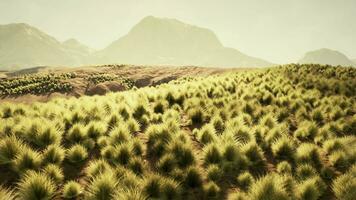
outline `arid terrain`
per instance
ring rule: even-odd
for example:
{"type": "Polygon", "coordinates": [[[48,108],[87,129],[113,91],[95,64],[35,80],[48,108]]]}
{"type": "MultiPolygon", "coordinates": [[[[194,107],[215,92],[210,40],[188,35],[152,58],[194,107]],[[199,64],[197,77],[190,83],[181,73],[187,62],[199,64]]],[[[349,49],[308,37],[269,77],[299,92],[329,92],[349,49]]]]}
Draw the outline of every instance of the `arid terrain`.
{"type": "Polygon", "coordinates": [[[236,71],[253,70],[253,68],[212,68],[189,66],[182,67],[162,66],[144,66],[122,65],[105,65],[101,66],[90,66],[74,68],[52,67],[42,67],[32,68],[9,72],[0,72],[0,83],[5,81],[17,79],[24,77],[32,77],[45,76],[49,74],[56,75],[71,73],[76,75],[75,77],[62,81],[68,83],[73,87],[70,91],[62,91],[48,92],[36,94],[26,93],[21,94],[1,95],[0,102],[18,102],[27,103],[36,101],[45,102],[52,98],[61,97],[63,98],[78,97],[85,95],[103,95],[109,92],[123,91],[135,87],[139,88],[149,86],[154,86],[169,82],[169,81],[184,77],[206,76],[216,74],[220,74],[225,72],[236,71]],[[131,82],[129,88],[113,77],[117,77],[124,78],[131,82]],[[104,79],[92,81],[88,79],[93,76],[98,77],[104,77],[104,79]]]}

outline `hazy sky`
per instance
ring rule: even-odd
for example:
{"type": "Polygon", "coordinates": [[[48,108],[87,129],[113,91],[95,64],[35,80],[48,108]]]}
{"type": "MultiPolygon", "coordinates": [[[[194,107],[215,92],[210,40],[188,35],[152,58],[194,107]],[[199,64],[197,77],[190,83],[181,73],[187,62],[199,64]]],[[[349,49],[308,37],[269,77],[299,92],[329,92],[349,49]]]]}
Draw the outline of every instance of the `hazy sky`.
{"type": "Polygon", "coordinates": [[[213,30],[225,46],[233,47],[247,54],[278,63],[292,62],[298,60],[305,52],[325,47],[341,51],[351,58],[356,58],[356,0],[33,0],[0,0],[0,24],[5,24],[17,22],[25,22],[40,29],[62,41],[70,38],[74,38],[96,49],[103,48],[113,41],[126,34],[130,29],[134,25],[145,16],[150,15],[161,17],[175,18],[185,22],[213,30]]]}

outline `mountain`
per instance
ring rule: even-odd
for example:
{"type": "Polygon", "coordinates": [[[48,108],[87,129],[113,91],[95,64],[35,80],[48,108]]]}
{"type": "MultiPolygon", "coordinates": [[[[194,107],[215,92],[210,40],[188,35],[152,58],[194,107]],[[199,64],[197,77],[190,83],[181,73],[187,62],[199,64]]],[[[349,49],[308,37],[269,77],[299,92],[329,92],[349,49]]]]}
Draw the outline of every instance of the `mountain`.
{"type": "Polygon", "coordinates": [[[88,54],[84,51],[82,52],[83,47],[72,41],[68,41],[63,44],[45,33],[34,27],[23,23],[16,24],[0,25],[0,68],[10,70],[48,65],[71,65],[69,66],[82,64],[81,57],[88,54]]]}
{"type": "Polygon", "coordinates": [[[353,63],[355,63],[356,65],[356,59],[352,59],[353,63]]]}
{"type": "Polygon", "coordinates": [[[128,34],[122,37],[104,49],[94,54],[94,59],[96,63],[118,63],[137,64],[160,65],[188,65],[211,66],[236,67],[256,67],[271,66],[272,64],[263,60],[248,56],[235,49],[224,47],[214,33],[208,29],[186,24],[175,19],[159,18],[149,16],[142,20],[130,30],[128,34]]]}
{"type": "Polygon", "coordinates": [[[16,24],[0,25],[0,70],[14,70],[23,69],[41,66],[72,66],[100,64],[112,64],[116,63],[125,64],[164,65],[189,65],[223,67],[256,67],[271,66],[272,64],[266,61],[246,55],[233,48],[228,48],[223,46],[215,34],[210,30],[187,24],[174,19],[158,18],[149,16],[143,19],[130,30],[128,34],[114,42],[104,49],[96,52],[85,45],[74,39],[61,42],[49,35],[32,26],[22,23],[16,24]]]}
{"type": "Polygon", "coordinates": [[[302,59],[297,62],[302,63],[307,63],[326,64],[333,65],[352,66],[356,66],[356,64],[353,62],[343,54],[337,51],[329,49],[324,48],[318,50],[307,52],[302,59]]]}

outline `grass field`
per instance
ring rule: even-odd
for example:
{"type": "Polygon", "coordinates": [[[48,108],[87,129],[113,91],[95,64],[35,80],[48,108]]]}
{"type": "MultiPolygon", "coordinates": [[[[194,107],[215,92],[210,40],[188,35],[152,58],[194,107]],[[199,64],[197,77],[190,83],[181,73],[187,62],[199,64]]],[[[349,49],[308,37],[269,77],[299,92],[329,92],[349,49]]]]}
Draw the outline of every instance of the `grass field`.
{"type": "MultiPolygon", "coordinates": [[[[288,65],[267,69],[233,72],[203,77],[185,77],[153,87],[136,88],[122,92],[99,96],[52,100],[46,103],[19,104],[11,103],[0,103],[0,199],[44,200],[49,199],[91,199],[96,200],[117,199],[121,200],[172,199],[285,200],[306,200],[329,199],[352,200],[356,198],[356,68],[313,65],[288,65]]],[[[88,77],[92,81],[99,81],[113,78],[106,76],[88,77]]]]}

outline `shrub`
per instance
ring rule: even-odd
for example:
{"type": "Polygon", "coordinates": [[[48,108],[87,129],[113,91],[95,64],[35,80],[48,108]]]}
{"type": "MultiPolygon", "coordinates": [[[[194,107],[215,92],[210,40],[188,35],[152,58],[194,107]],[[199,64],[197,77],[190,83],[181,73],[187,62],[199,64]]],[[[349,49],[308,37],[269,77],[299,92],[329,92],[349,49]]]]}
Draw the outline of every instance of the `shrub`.
{"type": "Polygon", "coordinates": [[[0,187],[0,197],[4,200],[15,200],[16,198],[16,196],[14,192],[12,191],[14,190],[7,189],[1,186],[0,187]]]}
{"type": "Polygon", "coordinates": [[[203,182],[202,177],[202,176],[197,168],[190,168],[186,170],[188,171],[187,172],[184,179],[184,184],[186,187],[193,188],[197,188],[201,187],[203,182]]]}
{"type": "Polygon", "coordinates": [[[21,180],[18,185],[18,191],[19,199],[26,200],[36,200],[40,199],[45,200],[49,200],[53,198],[56,192],[56,188],[54,184],[51,179],[44,174],[41,173],[32,172],[25,174],[25,175],[21,180]]]}
{"type": "Polygon", "coordinates": [[[49,177],[56,183],[61,183],[63,181],[64,177],[62,169],[56,165],[50,164],[51,165],[47,165],[43,170],[43,173],[47,175],[47,177],[49,177]]]}
{"type": "MultiPolygon", "coordinates": [[[[100,136],[104,135],[106,131],[106,127],[104,123],[98,122],[92,121],[94,122],[90,122],[87,126],[87,131],[86,135],[90,138],[95,139],[99,137],[100,136]]],[[[82,137],[81,135],[80,137],[82,137]]]]}
{"type": "Polygon", "coordinates": [[[310,164],[316,168],[321,168],[322,164],[321,159],[319,152],[319,150],[317,146],[312,144],[307,143],[303,143],[297,148],[296,157],[297,162],[301,164],[305,163],[310,164]]]}
{"type": "Polygon", "coordinates": [[[203,187],[204,193],[204,197],[205,195],[206,199],[217,199],[219,195],[220,191],[220,189],[218,185],[217,185],[213,182],[209,182],[206,184],[204,184],[204,189],[203,187]]]}
{"type": "Polygon", "coordinates": [[[130,137],[131,137],[128,130],[127,130],[126,126],[119,126],[110,131],[109,135],[110,139],[110,144],[113,145],[118,145],[129,141],[130,137]]]}
{"type": "Polygon", "coordinates": [[[348,158],[348,157],[345,152],[340,151],[336,151],[329,155],[329,161],[332,166],[339,170],[343,171],[347,169],[350,165],[348,158]]]}
{"type": "Polygon", "coordinates": [[[1,139],[0,144],[0,165],[7,164],[11,163],[22,150],[23,146],[24,146],[22,141],[15,137],[11,136],[12,137],[6,137],[1,139]]]}
{"type": "Polygon", "coordinates": [[[273,154],[276,159],[281,160],[293,161],[295,156],[295,145],[293,142],[292,138],[289,138],[285,136],[280,138],[273,143],[271,147],[272,151],[273,154]]]}
{"type": "Polygon", "coordinates": [[[237,182],[239,186],[242,190],[247,191],[250,186],[254,181],[254,179],[252,175],[248,172],[245,172],[241,174],[237,177],[237,182]]]}
{"type": "Polygon", "coordinates": [[[275,174],[269,174],[261,178],[251,185],[250,189],[249,190],[249,199],[254,200],[270,200],[274,199],[285,200],[289,200],[290,198],[289,194],[285,185],[283,177],[279,176],[275,174]]]}
{"type": "Polygon", "coordinates": [[[248,160],[250,165],[249,167],[252,171],[257,172],[263,172],[266,170],[267,164],[266,160],[264,156],[263,150],[254,142],[250,142],[242,147],[242,151],[246,156],[248,160]]]}
{"type": "Polygon", "coordinates": [[[209,124],[205,125],[198,131],[197,136],[198,139],[202,144],[206,145],[215,141],[216,139],[215,130],[213,126],[209,124]]]}
{"type": "Polygon", "coordinates": [[[206,116],[205,118],[204,111],[202,111],[202,109],[195,108],[193,109],[188,110],[188,113],[187,113],[190,120],[190,124],[193,125],[197,125],[202,124],[205,120],[206,116]]]}
{"type": "Polygon", "coordinates": [[[80,184],[74,181],[68,181],[63,187],[63,192],[62,197],[66,199],[73,199],[79,197],[82,193],[83,192],[82,188],[80,184]]]}
{"type": "Polygon", "coordinates": [[[170,153],[175,157],[176,162],[179,167],[184,168],[192,165],[195,163],[195,159],[194,154],[190,146],[181,142],[174,142],[170,143],[168,148],[170,153]]]}
{"type": "Polygon", "coordinates": [[[157,167],[160,172],[164,174],[168,174],[174,170],[176,166],[176,161],[175,157],[171,154],[167,154],[163,156],[162,157],[158,162],[157,167]]]}
{"type": "Polygon", "coordinates": [[[131,143],[130,143],[133,154],[137,156],[141,156],[142,155],[144,151],[143,146],[140,140],[136,138],[134,138],[131,143]]]}
{"type": "Polygon", "coordinates": [[[277,172],[281,174],[291,174],[292,172],[292,168],[290,164],[286,161],[281,161],[283,162],[278,163],[277,168],[277,172]]]}
{"type": "Polygon", "coordinates": [[[37,152],[29,148],[25,149],[22,150],[22,151],[16,158],[13,165],[16,171],[20,173],[25,173],[27,169],[28,170],[35,170],[39,168],[42,162],[42,158],[40,154],[37,152]]]}
{"type": "Polygon", "coordinates": [[[126,123],[127,128],[130,134],[133,134],[139,131],[140,131],[140,127],[139,123],[135,120],[131,118],[127,120],[126,123]]]}
{"type": "Polygon", "coordinates": [[[166,200],[179,199],[180,199],[181,193],[181,189],[179,183],[173,180],[168,178],[164,178],[162,181],[161,186],[161,195],[162,199],[166,200]]]}
{"type": "Polygon", "coordinates": [[[139,175],[143,174],[144,170],[145,166],[144,168],[144,163],[142,159],[136,158],[134,158],[130,160],[128,167],[130,169],[136,174],[139,175]]]}
{"type": "Polygon", "coordinates": [[[112,170],[111,166],[107,163],[108,162],[102,159],[98,159],[100,160],[94,160],[89,162],[88,166],[85,170],[85,173],[90,177],[95,177],[101,174],[108,172],[108,173],[113,171],[112,170]]]}
{"type": "Polygon", "coordinates": [[[131,151],[128,145],[119,145],[121,146],[117,146],[116,149],[117,154],[116,155],[115,161],[120,164],[124,165],[128,164],[132,156],[131,151]]]}
{"type": "Polygon", "coordinates": [[[88,184],[86,192],[86,199],[100,200],[104,200],[111,199],[114,197],[116,191],[116,187],[118,183],[112,173],[104,173],[99,175],[92,179],[90,183],[88,184]]]}
{"type": "Polygon", "coordinates": [[[117,150],[112,146],[110,145],[105,147],[100,151],[100,155],[105,159],[108,161],[113,162],[117,156],[117,150]]]}
{"type": "Polygon", "coordinates": [[[83,161],[88,158],[88,153],[86,149],[86,148],[79,144],[73,146],[67,151],[66,158],[72,163],[78,163],[83,161]]]}
{"type": "Polygon", "coordinates": [[[315,169],[312,165],[307,164],[303,164],[303,165],[298,166],[296,170],[296,173],[299,178],[303,180],[304,180],[311,177],[315,176],[317,173],[315,169]]]}
{"type": "Polygon", "coordinates": [[[69,129],[67,134],[66,137],[67,140],[72,143],[78,143],[82,141],[87,137],[87,133],[85,127],[81,124],[76,124],[71,128],[69,129]]]}
{"type": "Polygon", "coordinates": [[[140,189],[134,188],[136,189],[126,189],[119,192],[115,195],[115,199],[126,200],[146,200],[148,199],[146,195],[139,190],[140,189]]]}
{"type": "Polygon", "coordinates": [[[43,163],[46,164],[53,164],[60,165],[64,159],[65,157],[65,151],[61,146],[55,145],[50,145],[44,150],[43,155],[43,163]]]}
{"type": "Polygon", "coordinates": [[[341,175],[335,179],[334,180],[332,184],[332,189],[337,199],[342,200],[352,200],[355,198],[356,194],[356,166],[354,165],[348,172],[342,175],[341,175]]]}
{"type": "Polygon", "coordinates": [[[204,153],[204,162],[206,165],[211,164],[216,164],[221,162],[222,160],[222,155],[218,147],[214,144],[210,144],[203,149],[204,153]]]}
{"type": "Polygon", "coordinates": [[[160,196],[160,192],[162,181],[161,183],[161,178],[157,175],[149,175],[151,176],[147,177],[143,186],[143,190],[147,196],[151,197],[152,198],[159,198],[160,196]]]}
{"type": "Polygon", "coordinates": [[[222,176],[223,176],[223,172],[222,171],[219,167],[218,165],[214,164],[211,165],[210,164],[207,170],[207,177],[209,180],[217,182],[217,181],[221,180],[222,176]]]}
{"type": "Polygon", "coordinates": [[[304,141],[309,140],[313,140],[318,133],[318,128],[316,124],[308,121],[306,121],[301,124],[300,124],[298,128],[294,133],[294,137],[298,138],[300,140],[304,141]]]}
{"type": "Polygon", "coordinates": [[[323,190],[325,190],[325,185],[324,188],[320,188],[320,183],[317,183],[321,181],[322,180],[318,180],[317,181],[318,177],[313,177],[315,178],[311,178],[304,181],[302,183],[298,185],[296,190],[298,199],[305,200],[315,200],[319,199],[322,195],[323,194],[323,190]]]}

